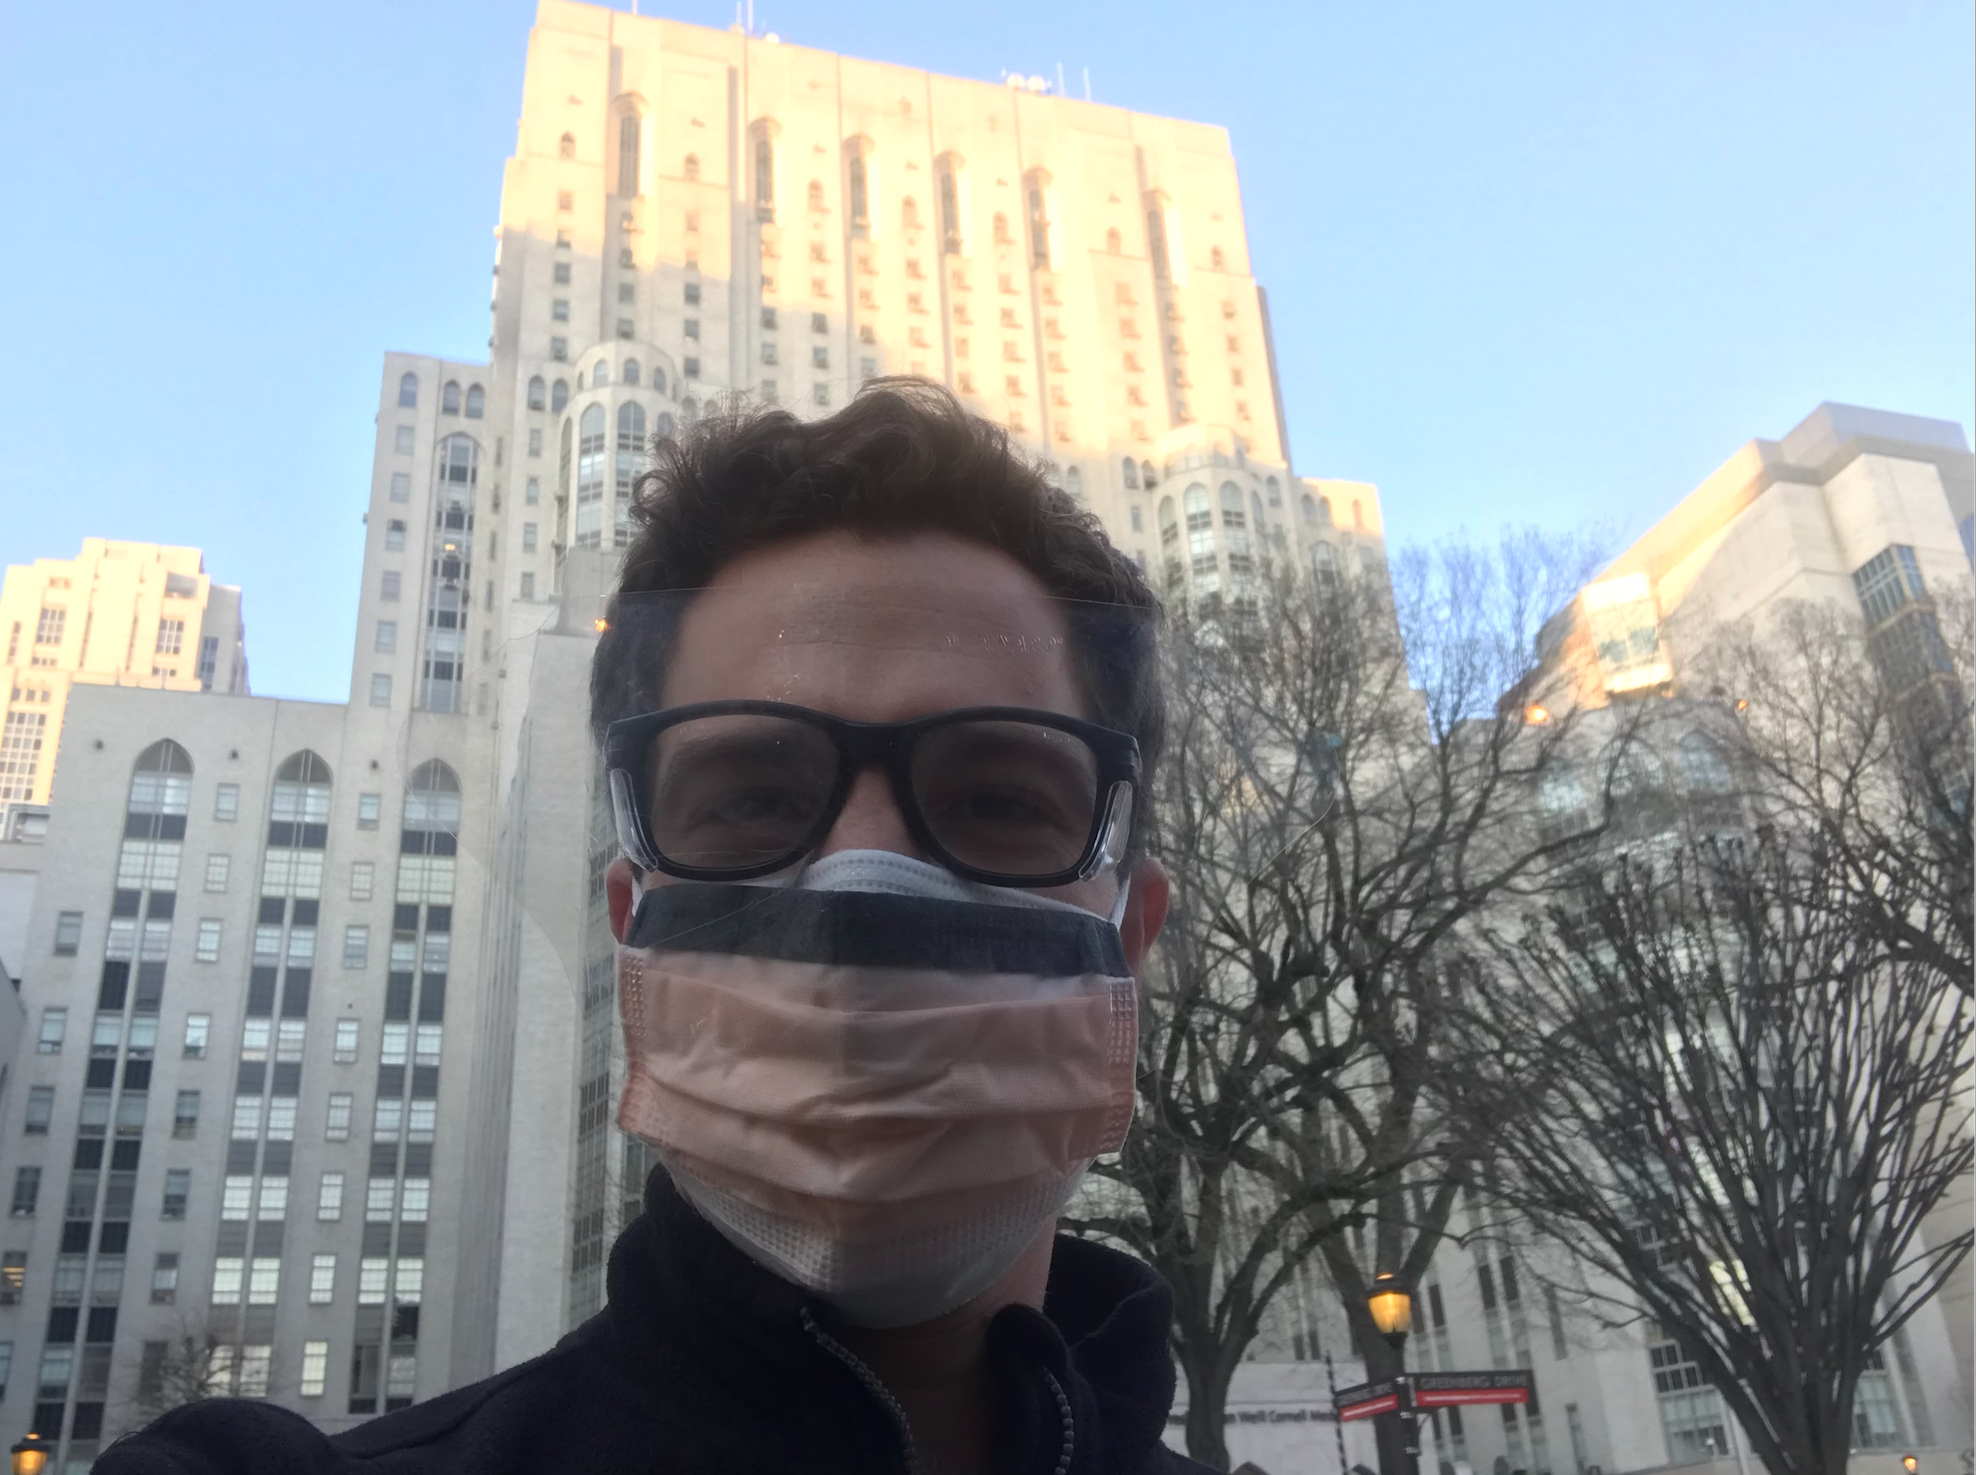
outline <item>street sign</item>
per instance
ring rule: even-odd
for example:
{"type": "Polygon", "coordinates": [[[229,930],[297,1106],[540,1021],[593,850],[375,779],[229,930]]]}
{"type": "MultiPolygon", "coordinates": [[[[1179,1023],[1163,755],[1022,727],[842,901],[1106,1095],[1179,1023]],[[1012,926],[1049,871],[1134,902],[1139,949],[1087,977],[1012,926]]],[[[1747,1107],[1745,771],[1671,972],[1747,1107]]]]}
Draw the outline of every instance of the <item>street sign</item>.
{"type": "Polygon", "coordinates": [[[1333,1397],[1338,1419],[1343,1422],[1369,1418],[1398,1410],[1402,1404],[1403,1380],[1389,1380],[1380,1382],[1358,1385],[1337,1391],[1333,1397]]]}
{"type": "Polygon", "coordinates": [[[1419,1373],[1411,1376],[1414,1406],[1422,1408],[1485,1404],[1507,1405],[1528,1403],[1532,1387],[1532,1373],[1527,1370],[1492,1370],[1488,1371],[1445,1373],[1419,1373]]]}

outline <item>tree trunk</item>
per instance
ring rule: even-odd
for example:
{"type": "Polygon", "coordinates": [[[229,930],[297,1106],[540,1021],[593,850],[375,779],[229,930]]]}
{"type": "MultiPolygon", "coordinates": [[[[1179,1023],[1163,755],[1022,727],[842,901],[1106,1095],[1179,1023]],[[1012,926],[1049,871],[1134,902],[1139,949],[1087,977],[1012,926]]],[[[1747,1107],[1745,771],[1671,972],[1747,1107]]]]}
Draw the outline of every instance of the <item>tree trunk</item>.
{"type": "Polygon", "coordinates": [[[1197,1367],[1190,1358],[1182,1360],[1182,1369],[1187,1381],[1189,1401],[1185,1425],[1189,1457],[1218,1470],[1226,1471],[1231,1467],[1226,1438],[1226,1414],[1227,1396],[1234,1369],[1233,1363],[1218,1357],[1211,1366],[1197,1367]]]}

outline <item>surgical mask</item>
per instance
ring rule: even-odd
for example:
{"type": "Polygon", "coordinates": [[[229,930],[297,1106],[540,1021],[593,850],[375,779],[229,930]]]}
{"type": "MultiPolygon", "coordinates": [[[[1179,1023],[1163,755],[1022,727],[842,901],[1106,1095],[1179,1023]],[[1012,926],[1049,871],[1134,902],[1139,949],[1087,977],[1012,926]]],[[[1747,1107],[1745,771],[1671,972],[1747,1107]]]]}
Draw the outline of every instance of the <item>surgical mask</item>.
{"type": "Polygon", "coordinates": [[[628,1066],[618,1122],[654,1146],[682,1194],[732,1243],[783,1278],[811,1290],[851,1324],[885,1328],[927,1321],[963,1304],[992,1285],[1064,1206],[1093,1157],[1121,1146],[1133,1112],[1137,995],[1117,934],[1125,887],[1110,918],[1028,891],[982,885],[892,851],[840,851],[778,885],[674,884],[641,893],[619,962],[628,1066]]]}

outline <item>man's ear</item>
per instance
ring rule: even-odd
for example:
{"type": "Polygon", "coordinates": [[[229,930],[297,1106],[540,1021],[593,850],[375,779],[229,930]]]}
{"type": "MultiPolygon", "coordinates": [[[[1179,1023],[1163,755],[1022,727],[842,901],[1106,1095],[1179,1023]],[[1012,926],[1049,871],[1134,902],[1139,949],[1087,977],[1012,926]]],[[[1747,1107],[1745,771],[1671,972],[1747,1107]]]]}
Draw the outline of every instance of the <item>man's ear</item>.
{"type": "Polygon", "coordinates": [[[1164,867],[1156,858],[1148,857],[1140,861],[1130,875],[1130,891],[1125,912],[1120,922],[1120,936],[1127,961],[1135,976],[1139,975],[1144,961],[1163,928],[1170,904],[1170,882],[1164,867]]]}
{"type": "Polygon", "coordinates": [[[629,861],[620,855],[607,869],[605,879],[610,925],[615,939],[621,944],[625,942],[632,919],[635,872],[629,861]]]}

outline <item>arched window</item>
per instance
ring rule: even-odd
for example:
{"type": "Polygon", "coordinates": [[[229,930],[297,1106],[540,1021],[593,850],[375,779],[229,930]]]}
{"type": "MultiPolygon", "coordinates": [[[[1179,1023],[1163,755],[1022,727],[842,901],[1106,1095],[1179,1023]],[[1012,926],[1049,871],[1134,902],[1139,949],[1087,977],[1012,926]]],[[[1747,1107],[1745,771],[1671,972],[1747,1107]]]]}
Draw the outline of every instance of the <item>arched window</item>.
{"type": "Polygon", "coordinates": [[[902,225],[909,230],[917,230],[921,226],[916,201],[912,196],[906,196],[902,202],[902,225]]]}
{"type": "Polygon", "coordinates": [[[621,117],[619,126],[618,195],[625,197],[636,197],[639,193],[640,120],[636,112],[627,112],[621,117]]]}
{"type": "Polygon", "coordinates": [[[1252,490],[1250,494],[1250,506],[1252,526],[1259,531],[1265,527],[1265,515],[1263,503],[1260,493],[1252,490]]]}
{"type": "Polygon", "coordinates": [[[1219,490],[1219,499],[1222,511],[1222,522],[1224,527],[1247,527],[1247,521],[1242,492],[1235,482],[1229,481],[1222,484],[1219,490]]]}
{"type": "Polygon", "coordinates": [[[1048,269],[1052,266],[1051,241],[1051,223],[1048,211],[1049,176],[1039,171],[1030,176],[1027,186],[1026,204],[1032,263],[1039,268],[1048,269]]]}
{"type": "MultiPolygon", "coordinates": [[[[591,377],[593,389],[607,387],[611,381],[611,373],[608,361],[599,361],[593,368],[591,377]]],[[[579,380],[579,390],[583,386],[579,380]]]]}
{"type": "Polygon", "coordinates": [[[419,382],[415,373],[407,372],[401,376],[398,392],[398,405],[402,408],[415,408],[417,404],[419,382]]]}
{"type": "Polygon", "coordinates": [[[1305,492],[1300,498],[1300,513],[1305,524],[1316,525],[1320,522],[1317,499],[1305,492]]]}
{"type": "Polygon", "coordinates": [[[1611,791],[1615,797],[1635,797],[1666,790],[1667,776],[1665,766],[1654,752],[1638,739],[1626,743],[1612,761],[1611,776],[1611,791]]]}
{"type": "Polygon", "coordinates": [[[825,210],[825,195],[823,186],[820,181],[812,180],[807,187],[807,202],[808,208],[811,212],[820,213],[825,210]]]}
{"type": "Polygon", "coordinates": [[[758,130],[754,142],[754,195],[758,219],[772,222],[775,217],[774,147],[772,137],[764,127],[758,130]]]}
{"type": "Polygon", "coordinates": [[[465,418],[479,419],[484,418],[485,396],[482,386],[474,384],[468,388],[465,400],[465,418]]]}
{"type": "Polygon", "coordinates": [[[1336,552],[1331,544],[1321,541],[1314,544],[1311,551],[1313,571],[1320,587],[1329,588],[1336,584],[1337,576],[1337,563],[1336,552]]]}
{"type": "Polygon", "coordinates": [[[1149,490],[1154,488],[1157,484],[1154,466],[1150,461],[1144,461],[1141,466],[1143,485],[1149,490]]]}
{"type": "Polygon", "coordinates": [[[567,382],[559,377],[554,383],[551,389],[550,410],[559,413],[566,408],[569,397],[569,386],[567,382]]]}
{"type": "Polygon", "coordinates": [[[443,414],[456,415],[460,414],[462,397],[459,382],[450,380],[443,385],[441,410],[443,414]]]}
{"type": "Polygon", "coordinates": [[[1170,275],[1170,269],[1163,207],[1156,203],[1147,213],[1147,228],[1149,251],[1153,268],[1157,277],[1164,279],[1170,275]]]}
{"type": "Polygon", "coordinates": [[[527,406],[529,410],[538,411],[545,409],[547,388],[543,377],[538,375],[530,379],[527,389],[527,406]]]}
{"type": "Polygon", "coordinates": [[[1126,489],[1137,490],[1140,485],[1137,466],[1132,458],[1125,457],[1122,464],[1122,474],[1123,484],[1126,489]]]}
{"type": "Polygon", "coordinates": [[[1122,239],[1121,234],[1115,227],[1106,232],[1106,249],[1108,254],[1117,255],[1122,254],[1122,239]]]}
{"type": "Polygon", "coordinates": [[[1558,761],[1546,766],[1539,779],[1538,798],[1541,809],[1550,815],[1565,815],[1579,813],[1585,809],[1587,800],[1584,786],[1574,768],[1566,762],[1558,761]]]}
{"type": "Polygon", "coordinates": [[[573,133],[565,132],[559,140],[559,157],[563,159],[574,159],[576,151],[576,142],[573,133]]]}
{"type": "Polygon", "coordinates": [[[681,408],[682,417],[685,423],[690,425],[699,417],[699,404],[696,398],[689,395],[682,401],[681,408]]]}
{"type": "Polygon", "coordinates": [[[573,461],[573,421],[564,419],[560,433],[558,479],[558,499],[567,500],[571,489],[571,476],[573,461]]]}
{"type": "Polygon", "coordinates": [[[996,212],[993,218],[993,236],[996,243],[1001,244],[1007,244],[1011,240],[1007,216],[1001,212],[996,212]]]}
{"type": "Polygon", "coordinates": [[[870,223],[868,164],[861,146],[853,145],[847,159],[848,193],[850,221],[853,234],[859,237],[868,236],[870,223]]]}
{"type": "Polygon", "coordinates": [[[576,499],[573,544],[579,547],[596,548],[601,546],[602,504],[606,472],[607,440],[607,415],[602,405],[591,404],[583,412],[580,420],[576,483],[576,499]]]}
{"type": "Polygon", "coordinates": [[[622,367],[621,381],[625,386],[636,387],[640,384],[641,376],[641,366],[638,360],[634,358],[627,358],[622,367]]]}
{"type": "Polygon", "coordinates": [[[328,764],[313,751],[304,750],[290,756],[277,769],[271,799],[268,846],[320,850],[326,846],[332,777],[328,764]]]}
{"type": "Polygon", "coordinates": [[[1318,521],[1325,526],[1334,526],[1334,520],[1332,506],[1328,497],[1319,497],[1317,501],[1318,521]]]}
{"type": "MultiPolygon", "coordinates": [[[[127,806],[129,814],[184,817],[189,807],[190,783],[193,767],[189,754],[173,740],[163,739],[145,748],[135,761],[127,806]]],[[[172,827],[182,833],[182,825],[172,827]]]]}
{"type": "Polygon", "coordinates": [[[664,393],[667,389],[667,377],[662,366],[655,364],[651,372],[651,386],[654,391],[664,393]]]}
{"type": "Polygon", "coordinates": [[[698,180],[700,176],[700,165],[696,155],[689,153],[684,158],[682,168],[683,178],[690,181],[698,180]]]}
{"type": "Polygon", "coordinates": [[[1273,507],[1281,507],[1280,487],[1277,478],[1271,476],[1266,479],[1266,486],[1268,497],[1268,506],[1273,507]]]}
{"type": "Polygon", "coordinates": [[[960,200],[959,175],[961,164],[958,158],[950,155],[939,161],[937,182],[939,219],[941,234],[941,248],[944,254],[961,254],[964,247],[960,200]]]}
{"type": "Polygon", "coordinates": [[[663,439],[669,439],[675,434],[675,424],[673,416],[668,412],[660,411],[654,419],[654,436],[663,439]]]}
{"type": "Polygon", "coordinates": [[[435,546],[422,641],[419,706],[435,713],[461,711],[468,618],[471,606],[472,561],[479,447],[471,436],[461,433],[448,436],[438,446],[435,485],[435,546]]]}
{"type": "Polygon", "coordinates": [[[1083,496],[1083,480],[1080,468],[1073,466],[1068,469],[1065,480],[1065,490],[1074,498],[1081,500],[1083,496]]]}
{"type": "Polygon", "coordinates": [[[1709,736],[1698,731],[1689,733],[1679,742],[1677,755],[1684,782],[1690,791],[1697,794],[1717,795],[1731,792],[1734,786],[1733,770],[1721,747],[1709,736]]]}
{"type": "Polygon", "coordinates": [[[1196,575],[1215,568],[1214,516],[1211,496],[1205,485],[1197,483],[1187,488],[1184,497],[1190,556],[1196,575]]]}
{"type": "Polygon", "coordinates": [[[403,800],[401,848],[404,853],[451,856],[455,854],[462,812],[460,783],[454,771],[442,761],[435,759],[422,764],[413,772],[403,800]]]}
{"type": "Polygon", "coordinates": [[[1210,257],[1212,270],[1221,271],[1225,269],[1225,254],[1221,247],[1217,246],[1211,248],[1210,257]]]}
{"type": "Polygon", "coordinates": [[[618,408],[616,428],[615,485],[618,512],[616,525],[618,545],[623,547],[628,531],[627,511],[632,501],[633,490],[644,460],[646,425],[644,409],[638,403],[625,403],[618,408]]]}
{"type": "Polygon", "coordinates": [[[1246,573],[1250,566],[1251,545],[1245,501],[1241,488],[1231,481],[1221,484],[1218,494],[1223,546],[1228,553],[1231,573],[1246,573]]]}

